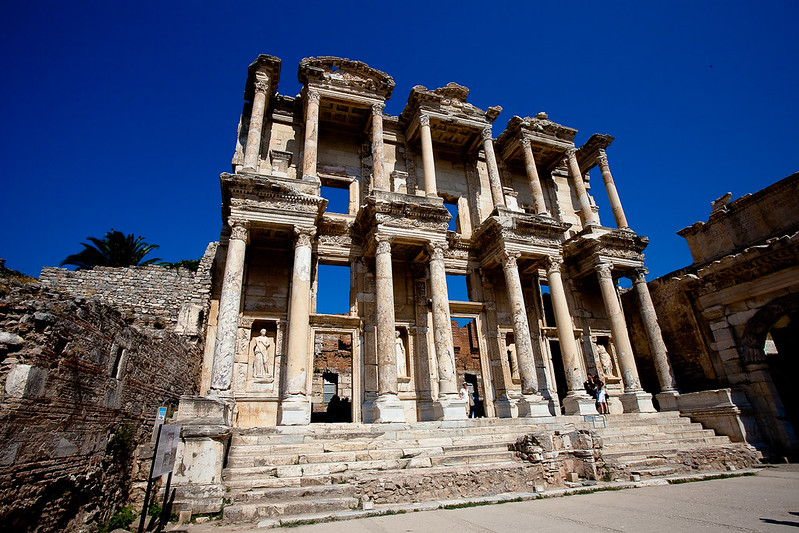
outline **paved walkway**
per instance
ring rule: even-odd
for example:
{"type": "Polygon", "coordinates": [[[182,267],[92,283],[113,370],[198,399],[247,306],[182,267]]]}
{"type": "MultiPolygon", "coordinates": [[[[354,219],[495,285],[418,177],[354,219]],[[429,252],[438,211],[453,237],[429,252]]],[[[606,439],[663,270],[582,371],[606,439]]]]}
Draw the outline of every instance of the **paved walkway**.
{"type": "MultiPolygon", "coordinates": [[[[753,531],[799,531],[799,465],[782,465],[764,469],[754,476],[720,479],[673,485],[655,486],[519,502],[446,510],[427,511],[359,519],[343,522],[330,522],[276,530],[294,533],[370,533],[446,532],[450,533],[543,531],[549,533],[584,531],[644,532],[649,533],[753,531]]],[[[270,530],[249,526],[220,526],[215,523],[189,525],[189,533],[264,533],[270,530]]]]}

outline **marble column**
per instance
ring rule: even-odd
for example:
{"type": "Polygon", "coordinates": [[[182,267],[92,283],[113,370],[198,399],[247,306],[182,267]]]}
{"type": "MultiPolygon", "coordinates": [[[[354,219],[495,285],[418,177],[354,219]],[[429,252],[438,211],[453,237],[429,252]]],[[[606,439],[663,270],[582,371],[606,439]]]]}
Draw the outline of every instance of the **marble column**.
{"type": "Polygon", "coordinates": [[[645,276],[647,270],[643,268],[636,268],[631,277],[633,284],[633,289],[637,296],[640,308],[641,318],[650,349],[661,390],[657,396],[661,409],[672,410],[669,408],[676,408],[676,397],[678,393],[676,382],[670,362],[667,350],[658,321],[656,313],[647,284],[645,276]]]}
{"type": "Polygon", "coordinates": [[[611,173],[609,167],[607,156],[604,150],[599,149],[598,162],[606,189],[613,214],[615,218],[618,229],[630,229],[622,207],[620,199],[611,173]]]}
{"type": "Polygon", "coordinates": [[[510,307],[514,338],[521,382],[522,398],[518,404],[520,417],[541,416],[550,416],[548,402],[544,400],[539,391],[531,337],[522,287],[517,265],[517,260],[520,255],[520,252],[504,250],[501,254],[501,258],[510,307]]]}
{"type": "Polygon", "coordinates": [[[385,191],[389,190],[388,180],[384,170],[383,111],[385,103],[377,103],[372,105],[372,139],[373,183],[373,187],[378,190],[385,191]]]}
{"type": "Polygon", "coordinates": [[[545,204],[543,191],[534,156],[529,139],[522,138],[521,142],[523,150],[524,158],[531,196],[533,200],[536,214],[541,215],[550,216],[545,204]]]}
{"type": "Polygon", "coordinates": [[[429,243],[427,248],[430,255],[429,265],[434,343],[437,363],[439,390],[438,401],[435,407],[437,419],[447,420],[467,418],[466,405],[466,399],[460,399],[455,362],[454,351],[444,259],[445,243],[429,243]]]}
{"type": "Polygon", "coordinates": [[[306,116],[303,155],[303,178],[309,177],[315,179],[317,175],[318,137],[320,94],[315,91],[308,91],[306,97],[306,116]]]}
{"type": "Polygon", "coordinates": [[[580,216],[584,226],[593,225],[597,225],[598,223],[592,208],[582,174],[576,156],[576,149],[572,147],[566,150],[567,164],[569,172],[578,201],[580,216]]]}
{"type": "Polygon", "coordinates": [[[419,118],[424,179],[424,188],[427,196],[438,196],[435,170],[433,144],[430,126],[430,119],[428,115],[421,114],[419,118]]]}
{"type": "Polygon", "coordinates": [[[579,360],[577,344],[575,338],[571,315],[569,311],[565,290],[560,269],[562,262],[561,257],[547,257],[547,275],[562,360],[566,378],[567,394],[563,401],[565,413],[582,415],[597,414],[594,400],[588,396],[583,387],[584,375],[579,360]]]}
{"type": "Polygon", "coordinates": [[[289,299],[285,391],[280,408],[280,425],[306,425],[310,423],[311,404],[307,389],[307,382],[312,362],[309,347],[309,322],[312,261],[312,243],[316,230],[313,226],[295,227],[294,259],[289,299]]]}
{"type": "Polygon", "coordinates": [[[391,237],[377,233],[376,237],[375,274],[376,312],[378,383],[378,396],[373,405],[373,419],[375,423],[394,422],[404,422],[404,412],[403,407],[398,397],[397,367],[395,357],[395,317],[393,283],[393,269],[391,251],[391,237]]]}
{"type": "Polygon", "coordinates": [[[264,116],[266,105],[266,98],[269,91],[269,76],[264,73],[260,72],[256,74],[256,79],[254,85],[254,96],[252,106],[244,157],[244,167],[250,169],[257,170],[260,153],[260,149],[264,116]]]}
{"type": "Polygon", "coordinates": [[[492,131],[490,126],[486,126],[481,132],[481,134],[488,172],[492,199],[494,207],[505,207],[504,196],[493,144],[492,131]]]}
{"type": "Polygon", "coordinates": [[[237,335],[246,248],[248,233],[248,222],[243,220],[231,219],[227,222],[231,228],[231,234],[229,239],[224,274],[219,302],[219,307],[217,323],[217,331],[214,352],[210,394],[229,396],[232,381],[237,335]]]}
{"type": "Polygon", "coordinates": [[[624,412],[654,412],[651,396],[641,388],[637,369],[626,323],[612,275],[612,265],[605,262],[599,262],[595,266],[601,293],[606,312],[610,325],[611,334],[619,361],[624,387],[624,393],[620,398],[624,407],[624,412]]]}

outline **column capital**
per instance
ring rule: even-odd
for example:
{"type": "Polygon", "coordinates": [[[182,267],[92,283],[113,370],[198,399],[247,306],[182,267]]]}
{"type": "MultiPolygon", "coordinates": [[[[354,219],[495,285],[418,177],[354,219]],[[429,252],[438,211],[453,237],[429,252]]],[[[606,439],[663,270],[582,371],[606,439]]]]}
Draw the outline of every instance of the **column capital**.
{"type": "Polygon", "coordinates": [[[576,157],[576,148],[572,146],[566,149],[565,152],[566,157],[572,159],[570,158],[576,157]]]}
{"type": "Polygon", "coordinates": [[[607,155],[604,149],[599,149],[598,152],[597,160],[601,168],[602,166],[606,167],[609,165],[607,155]]]}
{"type": "Polygon", "coordinates": [[[381,102],[379,103],[374,103],[371,107],[372,115],[378,115],[382,116],[383,114],[384,109],[386,105],[386,104],[381,102]]]}
{"type": "Polygon", "coordinates": [[[420,114],[419,119],[420,126],[428,126],[429,128],[430,123],[430,119],[429,115],[424,114],[420,114]]]}
{"type": "Polygon", "coordinates": [[[294,244],[295,248],[302,246],[311,246],[312,240],[315,235],[317,230],[314,226],[295,226],[293,230],[295,238],[295,242],[294,244]]]}
{"type": "Polygon", "coordinates": [[[258,71],[255,76],[254,86],[255,92],[266,93],[269,87],[270,77],[266,72],[258,71]]]}
{"type": "Polygon", "coordinates": [[[246,241],[248,233],[249,225],[249,221],[245,219],[239,218],[230,217],[228,220],[228,224],[231,229],[230,239],[233,239],[246,241]]]}
{"type": "Polygon", "coordinates": [[[632,270],[631,276],[629,276],[633,283],[646,283],[646,276],[649,272],[646,267],[637,267],[632,270]]]}
{"type": "Polygon", "coordinates": [[[521,253],[517,251],[503,250],[499,255],[504,268],[517,268],[517,260],[521,255],[521,253]]]}
{"type": "Polygon", "coordinates": [[[485,126],[481,131],[481,137],[483,141],[487,141],[492,140],[492,128],[489,124],[489,126],[485,126]]]}
{"type": "Polygon", "coordinates": [[[612,272],[613,264],[606,262],[599,262],[594,265],[594,267],[600,279],[612,279],[612,272]]]}
{"type": "Polygon", "coordinates": [[[548,272],[559,272],[563,263],[563,258],[559,256],[546,256],[546,268],[548,272]]]}
{"type": "Polygon", "coordinates": [[[393,240],[392,236],[385,234],[377,233],[379,234],[375,234],[374,239],[376,243],[376,254],[391,253],[391,245],[393,240]]]}
{"type": "Polygon", "coordinates": [[[441,242],[429,242],[426,246],[427,251],[431,257],[431,260],[443,260],[444,253],[448,248],[448,244],[441,242]]]}
{"type": "Polygon", "coordinates": [[[320,100],[320,93],[316,91],[308,91],[306,97],[308,103],[314,102],[313,103],[319,104],[320,100]]]}

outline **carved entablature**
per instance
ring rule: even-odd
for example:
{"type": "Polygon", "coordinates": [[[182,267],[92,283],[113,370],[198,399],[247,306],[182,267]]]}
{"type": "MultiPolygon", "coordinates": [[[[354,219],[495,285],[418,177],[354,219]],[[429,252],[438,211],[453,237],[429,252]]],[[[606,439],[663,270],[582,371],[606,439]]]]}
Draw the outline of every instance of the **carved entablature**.
{"type": "Polygon", "coordinates": [[[392,76],[373,68],[362,62],[331,56],[322,56],[301,59],[299,67],[298,78],[301,84],[327,88],[337,92],[342,92],[386,101],[390,96],[395,86],[392,76]]]}
{"type": "Polygon", "coordinates": [[[497,253],[508,248],[519,250],[526,254],[543,257],[547,255],[560,253],[560,248],[564,233],[570,228],[571,224],[559,222],[552,218],[515,212],[502,208],[497,208],[497,215],[488,218],[474,233],[471,240],[472,252],[485,266],[497,253]]]}
{"type": "Polygon", "coordinates": [[[602,228],[595,230],[589,228],[581,232],[567,241],[563,246],[565,262],[570,271],[570,277],[580,277],[594,273],[594,267],[597,262],[605,262],[613,264],[614,268],[622,271],[642,267],[644,259],[643,251],[649,243],[649,239],[630,230],[625,230],[602,228]]]}
{"type": "Polygon", "coordinates": [[[245,86],[244,100],[248,101],[252,101],[258,84],[265,85],[267,92],[267,102],[276,94],[280,74],[281,60],[273,55],[260,54],[256,59],[248,68],[248,77],[245,86]]]}
{"type": "Polygon", "coordinates": [[[227,216],[233,208],[238,212],[245,211],[281,211],[315,217],[320,216],[324,211],[328,201],[320,196],[305,193],[283,182],[267,177],[248,174],[246,175],[224,173],[220,175],[223,200],[223,215],[227,216]]]}
{"type": "Polygon", "coordinates": [[[365,197],[363,205],[357,216],[354,231],[367,241],[366,236],[375,231],[391,228],[391,235],[402,236],[405,241],[427,240],[433,236],[438,240],[446,234],[447,227],[451,216],[440,198],[414,196],[386,191],[373,191],[372,195],[365,197]]]}
{"type": "Polygon", "coordinates": [[[587,173],[592,168],[597,165],[600,155],[604,154],[604,150],[612,143],[614,139],[611,135],[603,134],[594,134],[576,151],[576,155],[580,169],[583,174],[587,173]]]}
{"type": "Polygon", "coordinates": [[[524,143],[529,143],[537,164],[544,169],[549,170],[560,162],[566,149],[574,147],[574,140],[577,130],[554,122],[549,120],[546,113],[540,113],[533,117],[522,118],[518,116],[512,117],[506,128],[498,137],[496,143],[496,148],[504,160],[509,161],[515,158],[523,158],[524,143]]]}

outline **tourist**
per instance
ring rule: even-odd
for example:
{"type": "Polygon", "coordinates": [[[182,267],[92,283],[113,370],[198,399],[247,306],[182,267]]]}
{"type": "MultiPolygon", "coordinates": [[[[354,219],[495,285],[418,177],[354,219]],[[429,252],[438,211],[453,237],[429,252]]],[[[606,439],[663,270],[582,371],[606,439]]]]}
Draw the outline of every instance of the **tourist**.
{"type": "Polygon", "coordinates": [[[472,402],[469,396],[467,382],[463,382],[460,390],[459,395],[461,399],[466,400],[465,408],[467,416],[469,416],[470,409],[470,405],[472,402]]]}
{"type": "Polygon", "coordinates": [[[586,380],[583,385],[586,392],[588,393],[590,397],[596,400],[597,398],[597,390],[595,382],[595,378],[593,375],[589,374],[586,380]]]}
{"type": "Polygon", "coordinates": [[[594,378],[594,383],[596,390],[597,397],[596,398],[596,404],[599,414],[604,415],[609,414],[609,408],[607,402],[607,393],[604,382],[602,382],[598,377],[594,378]]]}

